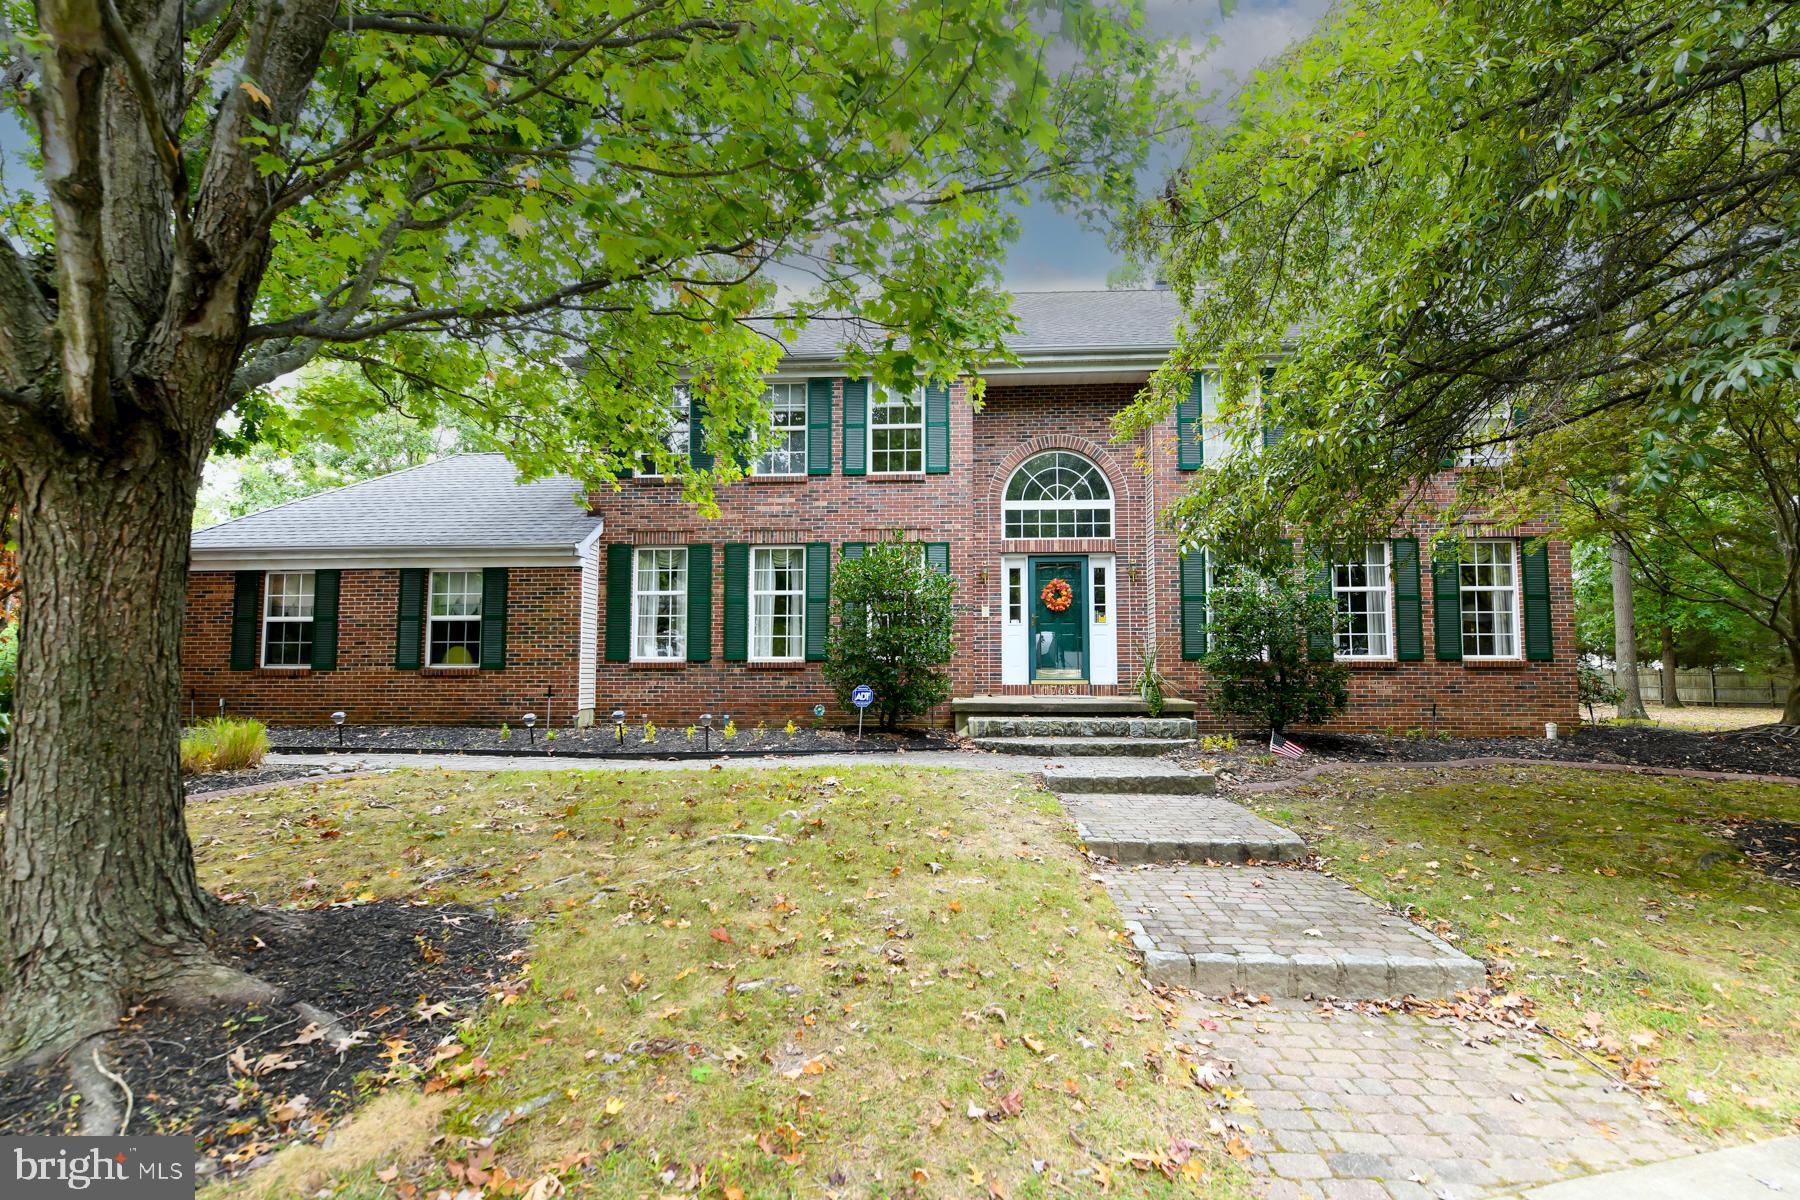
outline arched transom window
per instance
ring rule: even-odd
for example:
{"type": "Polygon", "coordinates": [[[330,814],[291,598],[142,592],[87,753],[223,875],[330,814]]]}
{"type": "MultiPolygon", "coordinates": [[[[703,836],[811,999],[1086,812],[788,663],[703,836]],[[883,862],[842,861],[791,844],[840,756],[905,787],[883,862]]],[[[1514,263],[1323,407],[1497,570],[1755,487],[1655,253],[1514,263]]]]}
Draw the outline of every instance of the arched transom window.
{"type": "Polygon", "coordinates": [[[1003,499],[1004,536],[1008,538],[1109,538],[1113,536],[1113,497],[1105,476],[1091,461],[1071,452],[1053,451],[1031,457],[1018,468],[1009,481],[1003,499]]]}

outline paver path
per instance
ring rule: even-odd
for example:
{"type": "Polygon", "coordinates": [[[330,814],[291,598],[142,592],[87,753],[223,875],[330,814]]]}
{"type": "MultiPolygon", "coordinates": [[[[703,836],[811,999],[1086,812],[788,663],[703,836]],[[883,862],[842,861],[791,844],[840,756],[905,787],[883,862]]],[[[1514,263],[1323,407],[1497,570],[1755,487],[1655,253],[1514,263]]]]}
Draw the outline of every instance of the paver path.
{"type": "Polygon", "coordinates": [[[1121,862],[1229,862],[1294,860],[1304,855],[1305,845],[1298,835],[1259,816],[1240,805],[1212,796],[1141,794],[1071,793],[1062,796],[1063,805],[1076,820],[1079,837],[1091,852],[1121,862]]]}
{"type": "Polygon", "coordinates": [[[1342,882],[1314,871],[1248,867],[1155,866],[1107,870],[1102,876],[1145,958],[1146,972],[1156,982],[1180,984],[1213,995],[1237,990],[1286,998],[1340,996],[1363,999],[1396,996],[1446,997],[1486,981],[1481,964],[1342,882]]]}
{"type": "Polygon", "coordinates": [[[1288,1002],[1239,1008],[1198,1001],[1188,1005],[1188,1037],[1209,1042],[1238,1068],[1233,1081],[1254,1107],[1247,1140],[1259,1153],[1249,1165],[1266,1177],[1264,1193],[1270,1200],[1322,1197],[1341,1200],[1465,1200],[1511,1194],[1541,1183],[1686,1155],[1699,1149],[1657,1118],[1644,1102],[1579,1061],[1559,1056],[1555,1044],[1537,1035],[1482,1024],[1463,1026],[1408,1014],[1381,1015],[1288,1002]]]}

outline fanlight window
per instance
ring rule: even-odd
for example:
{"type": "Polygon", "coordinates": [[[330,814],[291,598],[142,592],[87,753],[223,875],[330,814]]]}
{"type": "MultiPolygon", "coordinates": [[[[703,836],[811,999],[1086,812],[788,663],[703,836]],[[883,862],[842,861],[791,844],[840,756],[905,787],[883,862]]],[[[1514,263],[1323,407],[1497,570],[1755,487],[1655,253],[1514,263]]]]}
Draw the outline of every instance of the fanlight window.
{"type": "Polygon", "coordinates": [[[1031,458],[1019,467],[1008,483],[1003,502],[1004,536],[1008,538],[1109,538],[1113,536],[1113,497],[1104,475],[1093,463],[1078,455],[1065,452],[1049,452],[1031,458]]]}

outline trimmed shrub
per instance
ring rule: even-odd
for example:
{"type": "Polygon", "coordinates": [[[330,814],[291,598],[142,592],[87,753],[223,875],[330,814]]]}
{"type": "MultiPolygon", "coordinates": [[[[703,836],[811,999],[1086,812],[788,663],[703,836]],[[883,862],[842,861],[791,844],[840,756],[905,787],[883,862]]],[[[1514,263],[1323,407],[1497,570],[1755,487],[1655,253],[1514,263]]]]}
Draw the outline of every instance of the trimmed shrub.
{"type": "Polygon", "coordinates": [[[1242,567],[1229,570],[1209,595],[1209,652],[1203,661],[1215,684],[1210,705],[1223,715],[1247,718],[1278,732],[1293,722],[1320,723],[1343,711],[1348,702],[1347,669],[1332,660],[1336,606],[1329,592],[1321,592],[1296,568],[1260,570],[1242,567]]]}
{"type": "Polygon", "coordinates": [[[183,775],[247,770],[259,766],[269,749],[269,742],[264,725],[257,720],[216,717],[184,732],[180,745],[180,762],[183,775]]]}
{"type": "Polygon", "coordinates": [[[867,546],[861,558],[842,560],[832,575],[834,622],[828,636],[824,675],[834,688],[841,708],[851,709],[850,696],[857,684],[868,684],[875,693],[873,712],[883,729],[894,729],[902,719],[920,716],[949,698],[951,687],[948,669],[954,650],[952,602],[956,583],[927,564],[921,545],[896,538],[867,546]]]}

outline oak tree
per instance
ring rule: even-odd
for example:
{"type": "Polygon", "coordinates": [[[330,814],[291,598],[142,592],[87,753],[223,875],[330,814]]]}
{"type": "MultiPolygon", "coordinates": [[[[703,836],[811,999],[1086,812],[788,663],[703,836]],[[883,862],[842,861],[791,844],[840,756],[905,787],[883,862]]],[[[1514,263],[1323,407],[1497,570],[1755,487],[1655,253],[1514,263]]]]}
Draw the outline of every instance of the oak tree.
{"type": "Polygon", "coordinates": [[[179,638],[197,482],[223,416],[236,410],[253,429],[262,388],[316,359],[352,365],[386,386],[401,380],[472,419],[532,474],[562,469],[599,488],[641,454],[662,454],[663,399],[683,380],[705,399],[710,436],[724,443],[760,427],[762,385],[784,331],[821,313],[858,312],[850,367],[890,380],[952,376],[1003,351],[1008,326],[996,266],[1014,225],[1005,202],[1023,184],[1084,212],[1112,210],[1168,109],[1158,96],[1161,56],[1130,2],[888,4],[880,0],[448,0],[422,8],[319,0],[42,0],[6,6],[4,94],[33,143],[7,165],[0,259],[0,511],[18,503],[23,619],[11,795],[0,843],[0,1064],[55,1051],[112,1028],[125,1003],[145,997],[192,1003],[275,998],[269,985],[221,965],[208,939],[231,915],[198,885],[177,777],[179,638]]]}

